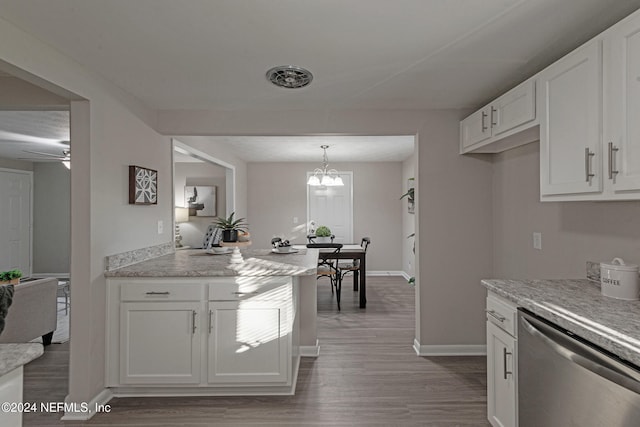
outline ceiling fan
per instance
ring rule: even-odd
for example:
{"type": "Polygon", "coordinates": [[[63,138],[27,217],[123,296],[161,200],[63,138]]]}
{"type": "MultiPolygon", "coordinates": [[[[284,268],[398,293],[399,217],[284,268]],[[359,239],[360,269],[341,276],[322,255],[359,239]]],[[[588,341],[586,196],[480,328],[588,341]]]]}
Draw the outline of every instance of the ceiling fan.
{"type": "MultiPolygon", "coordinates": [[[[21,150],[26,153],[35,154],[42,157],[37,158],[38,161],[59,161],[63,163],[70,170],[70,149],[63,149],[61,155],[53,154],[44,152],[27,150],[21,150]]],[[[37,160],[32,157],[30,158],[22,158],[19,160],[32,160],[30,161],[37,160]]]]}

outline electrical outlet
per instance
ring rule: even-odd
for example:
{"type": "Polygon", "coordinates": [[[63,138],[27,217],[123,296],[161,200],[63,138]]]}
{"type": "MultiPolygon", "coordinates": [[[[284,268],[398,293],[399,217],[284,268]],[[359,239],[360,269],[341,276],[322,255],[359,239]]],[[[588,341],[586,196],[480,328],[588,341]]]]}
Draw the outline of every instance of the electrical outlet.
{"type": "Polygon", "coordinates": [[[163,234],[163,222],[162,220],[158,220],[157,223],[157,233],[159,234],[163,234]]]}
{"type": "Polygon", "coordinates": [[[298,224],[298,217],[293,217],[293,224],[298,224]]]}
{"type": "Polygon", "coordinates": [[[542,245],[541,241],[542,237],[540,232],[534,232],[533,235],[533,245],[534,249],[540,250],[542,249],[542,245]]]}

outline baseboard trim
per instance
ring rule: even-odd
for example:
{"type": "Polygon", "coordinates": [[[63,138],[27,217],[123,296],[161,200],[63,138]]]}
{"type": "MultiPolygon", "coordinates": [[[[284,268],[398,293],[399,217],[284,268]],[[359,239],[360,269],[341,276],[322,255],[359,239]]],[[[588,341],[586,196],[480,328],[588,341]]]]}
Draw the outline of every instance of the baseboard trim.
{"type": "Polygon", "coordinates": [[[318,357],[320,354],[320,347],[318,339],[315,346],[299,346],[299,353],[301,357],[318,357]]]}
{"type": "Polygon", "coordinates": [[[88,420],[94,416],[98,412],[104,412],[111,408],[106,404],[114,397],[110,389],[105,389],[88,402],[69,402],[65,400],[65,413],[61,420],[64,421],[81,421],[88,420]]]}
{"type": "Polygon", "coordinates": [[[367,271],[367,276],[403,276],[403,277],[407,274],[401,271],[387,271],[381,270],[383,271],[367,271]]]}
{"type": "Polygon", "coordinates": [[[403,271],[402,272],[401,270],[400,275],[408,281],[410,280],[411,276],[407,273],[403,271]]]}
{"type": "Polygon", "coordinates": [[[414,343],[413,348],[418,356],[486,356],[486,345],[421,345],[417,339],[414,339],[414,343]]]}

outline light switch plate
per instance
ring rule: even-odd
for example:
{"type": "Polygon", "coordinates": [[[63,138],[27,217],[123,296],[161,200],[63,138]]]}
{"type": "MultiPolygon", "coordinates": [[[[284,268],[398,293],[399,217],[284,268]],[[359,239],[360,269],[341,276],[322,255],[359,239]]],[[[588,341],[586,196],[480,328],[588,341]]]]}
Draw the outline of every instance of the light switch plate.
{"type": "Polygon", "coordinates": [[[163,234],[163,222],[162,220],[158,220],[157,223],[157,230],[158,234],[163,234]]]}
{"type": "Polygon", "coordinates": [[[541,238],[542,238],[540,232],[534,232],[533,235],[533,245],[534,249],[541,250],[542,248],[541,238]]]}

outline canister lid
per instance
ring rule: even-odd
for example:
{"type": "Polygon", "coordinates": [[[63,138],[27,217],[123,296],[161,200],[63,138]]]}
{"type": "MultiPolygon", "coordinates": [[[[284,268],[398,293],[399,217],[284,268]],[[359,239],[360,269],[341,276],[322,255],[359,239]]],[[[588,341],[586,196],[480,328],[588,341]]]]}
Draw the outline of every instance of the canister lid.
{"type": "Polygon", "coordinates": [[[606,269],[620,271],[633,271],[638,272],[638,265],[634,264],[627,264],[620,258],[615,257],[610,263],[601,263],[601,269],[606,269]]]}

